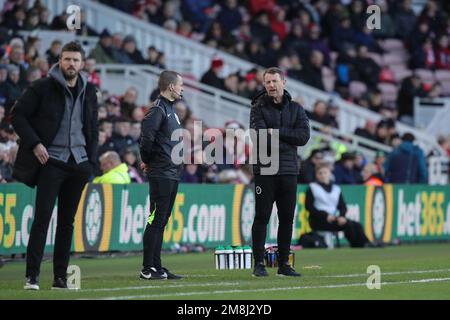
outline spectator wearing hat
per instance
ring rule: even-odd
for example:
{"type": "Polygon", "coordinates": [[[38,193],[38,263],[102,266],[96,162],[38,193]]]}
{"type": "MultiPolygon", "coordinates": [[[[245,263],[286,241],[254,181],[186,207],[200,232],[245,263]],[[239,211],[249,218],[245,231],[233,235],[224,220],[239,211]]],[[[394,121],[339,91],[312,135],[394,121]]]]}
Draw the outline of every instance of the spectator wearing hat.
{"type": "Polygon", "coordinates": [[[131,35],[127,35],[123,40],[122,47],[120,51],[120,55],[119,60],[120,63],[131,64],[145,64],[145,60],[142,55],[142,54],[139,49],[137,49],[136,43],[136,39],[131,35]]]}
{"type": "Polygon", "coordinates": [[[424,184],[428,182],[428,175],[425,156],[422,150],[417,146],[413,144],[415,138],[413,134],[409,133],[405,133],[402,137],[402,143],[389,154],[384,164],[384,166],[386,177],[386,182],[391,183],[400,183],[409,184],[420,183],[424,184]]]}
{"type": "Polygon", "coordinates": [[[348,152],[342,154],[341,158],[335,165],[334,171],[335,183],[338,184],[357,184],[357,179],[355,169],[355,155],[348,152]]]}
{"type": "Polygon", "coordinates": [[[201,77],[201,82],[205,84],[209,85],[222,90],[225,90],[224,79],[220,77],[220,72],[222,71],[223,67],[223,60],[219,58],[214,58],[211,63],[210,69],[201,77]]]}
{"type": "Polygon", "coordinates": [[[100,35],[100,39],[95,48],[90,52],[90,57],[95,59],[97,63],[101,64],[114,63],[118,62],[115,56],[114,51],[112,45],[112,38],[110,32],[105,28],[100,35]]]}

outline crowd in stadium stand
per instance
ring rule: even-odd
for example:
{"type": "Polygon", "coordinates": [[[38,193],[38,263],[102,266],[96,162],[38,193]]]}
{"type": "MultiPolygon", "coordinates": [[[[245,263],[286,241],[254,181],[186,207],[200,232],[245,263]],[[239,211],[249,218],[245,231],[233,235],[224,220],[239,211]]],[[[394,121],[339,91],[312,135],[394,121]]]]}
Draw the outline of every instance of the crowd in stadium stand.
{"type": "MultiPolygon", "coordinates": [[[[412,147],[411,136],[401,137],[395,132],[395,119],[412,123],[413,97],[437,97],[450,93],[445,75],[450,72],[450,52],[449,45],[450,19],[444,15],[439,1],[429,0],[420,15],[415,15],[410,6],[410,1],[379,1],[383,12],[382,29],[372,32],[364,26],[366,2],[355,0],[344,6],[340,1],[312,1],[308,4],[292,1],[246,1],[240,6],[235,0],[217,1],[170,1],[148,0],[144,1],[105,1],[119,9],[210,46],[224,50],[262,66],[254,69],[222,76],[223,61],[218,58],[212,59],[210,68],[199,80],[207,84],[250,99],[262,88],[263,67],[278,65],[289,77],[331,92],[385,116],[377,123],[369,120],[364,128],[358,128],[354,133],[365,138],[416,154],[421,160],[425,156],[412,147]],[[328,3],[328,9],[321,10],[328,3]]],[[[39,55],[40,39],[32,36],[25,39],[16,34],[21,30],[66,30],[66,13],[60,14],[49,22],[49,11],[37,0],[30,9],[25,0],[10,0],[5,2],[0,21],[0,182],[12,182],[12,168],[17,150],[17,137],[10,123],[9,113],[13,103],[30,82],[46,76],[50,67],[57,62],[63,43],[55,39],[44,55],[39,55]]],[[[96,70],[96,63],[122,63],[147,64],[165,69],[165,54],[152,46],[141,52],[134,36],[111,32],[106,29],[98,33],[84,23],[77,34],[99,36],[99,42],[86,59],[85,72],[101,92],[99,112],[100,131],[98,157],[113,150],[129,168],[131,182],[145,182],[146,178],[139,165],[138,141],[140,133],[140,122],[156,97],[153,93],[148,106],[137,105],[138,90],[132,87],[126,89],[122,96],[115,96],[103,88],[96,70]]],[[[299,183],[307,183],[314,179],[314,166],[321,161],[336,162],[334,172],[336,182],[343,184],[369,183],[378,184],[386,180],[393,163],[401,161],[379,152],[373,163],[368,163],[362,154],[354,153],[336,139],[320,139],[311,143],[308,158],[303,160],[298,179],[299,183]]],[[[190,183],[248,183],[252,181],[251,166],[244,162],[250,151],[248,147],[232,161],[222,165],[205,165],[201,163],[202,150],[195,147],[194,140],[201,138],[194,130],[194,123],[199,115],[192,115],[188,100],[176,103],[176,110],[182,124],[191,134],[190,155],[195,163],[185,165],[181,182],[190,183]]],[[[332,138],[334,128],[338,128],[337,116],[338,110],[332,101],[317,101],[308,113],[310,119],[323,125],[321,131],[332,138]]],[[[243,128],[242,124],[229,120],[220,130],[243,128]]],[[[450,154],[450,137],[440,137],[439,144],[450,154]]],[[[415,166],[421,180],[426,175],[422,160],[415,166]]],[[[99,176],[103,173],[99,165],[94,175],[99,176]]],[[[223,156],[230,158],[231,150],[226,149],[223,156]]],[[[204,124],[200,133],[209,128],[204,124]]]]}

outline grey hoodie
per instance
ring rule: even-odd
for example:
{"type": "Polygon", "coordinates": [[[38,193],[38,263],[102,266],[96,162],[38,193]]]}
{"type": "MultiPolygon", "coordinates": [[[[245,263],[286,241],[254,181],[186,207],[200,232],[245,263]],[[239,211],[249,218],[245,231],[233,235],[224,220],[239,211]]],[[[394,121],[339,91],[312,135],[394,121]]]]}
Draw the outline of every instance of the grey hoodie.
{"type": "Polygon", "coordinates": [[[80,72],[79,77],[79,81],[77,81],[78,91],[78,96],[73,98],[71,92],[67,85],[66,81],[58,63],[53,66],[49,72],[49,76],[56,80],[64,89],[65,101],[64,114],[58,131],[51,145],[49,146],[48,151],[50,157],[67,163],[71,154],[72,154],[77,164],[78,163],[88,160],[86,150],[85,151],[86,141],[83,132],[83,108],[85,96],[85,92],[87,83],[87,78],[84,74],[80,72]]]}

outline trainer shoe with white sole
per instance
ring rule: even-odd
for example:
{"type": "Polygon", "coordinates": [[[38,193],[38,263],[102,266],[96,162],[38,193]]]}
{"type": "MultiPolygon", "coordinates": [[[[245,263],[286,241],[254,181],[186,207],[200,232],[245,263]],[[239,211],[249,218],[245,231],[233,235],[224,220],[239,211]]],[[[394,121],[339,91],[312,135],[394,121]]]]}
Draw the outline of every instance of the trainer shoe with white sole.
{"type": "Polygon", "coordinates": [[[24,286],[24,289],[27,290],[39,290],[39,282],[37,277],[28,277],[24,286]]]}
{"type": "Polygon", "coordinates": [[[167,279],[172,280],[178,280],[183,278],[183,276],[178,275],[174,274],[167,269],[168,268],[163,267],[157,271],[161,274],[165,274],[167,275],[167,279]]]}
{"type": "Polygon", "coordinates": [[[167,273],[161,273],[157,271],[154,267],[149,268],[151,269],[143,269],[140,273],[140,279],[147,280],[166,280],[168,277],[167,273]]]}

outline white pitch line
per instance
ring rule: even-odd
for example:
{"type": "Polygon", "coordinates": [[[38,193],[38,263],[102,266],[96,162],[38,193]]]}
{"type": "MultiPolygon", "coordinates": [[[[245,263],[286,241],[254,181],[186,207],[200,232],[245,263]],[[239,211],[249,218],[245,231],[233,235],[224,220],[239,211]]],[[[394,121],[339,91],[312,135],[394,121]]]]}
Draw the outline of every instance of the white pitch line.
{"type": "MultiPolygon", "coordinates": [[[[108,297],[98,299],[102,300],[123,300],[134,299],[157,298],[183,296],[208,295],[226,294],[237,293],[266,292],[271,291],[282,291],[293,290],[310,289],[333,288],[341,288],[362,286],[366,286],[366,283],[353,283],[351,284],[330,285],[318,286],[306,286],[302,287],[298,286],[292,287],[274,288],[254,289],[238,290],[240,289],[230,290],[211,291],[197,292],[188,292],[169,294],[140,295],[130,296],[108,297]]],[[[404,281],[392,282],[382,282],[381,285],[396,285],[401,284],[424,283],[439,282],[446,281],[450,281],[450,278],[430,278],[428,279],[424,279],[404,281]]]]}
{"type": "MultiPolygon", "coordinates": [[[[389,275],[410,274],[416,274],[444,272],[450,272],[450,269],[436,269],[432,270],[412,270],[408,271],[388,272],[381,272],[381,275],[389,275]]],[[[365,273],[360,273],[362,274],[352,274],[332,275],[328,275],[320,276],[318,277],[329,278],[348,278],[355,277],[366,276],[369,274],[365,273]]]]}
{"type": "MultiPolygon", "coordinates": [[[[197,287],[219,286],[227,286],[238,285],[240,282],[217,282],[213,283],[194,283],[180,284],[172,285],[168,284],[168,285],[145,286],[138,286],[122,287],[106,288],[102,288],[84,289],[81,291],[86,292],[92,292],[111,291],[134,290],[150,289],[171,288],[197,287]]],[[[144,281],[153,281],[151,280],[141,280],[144,281]]]]}

